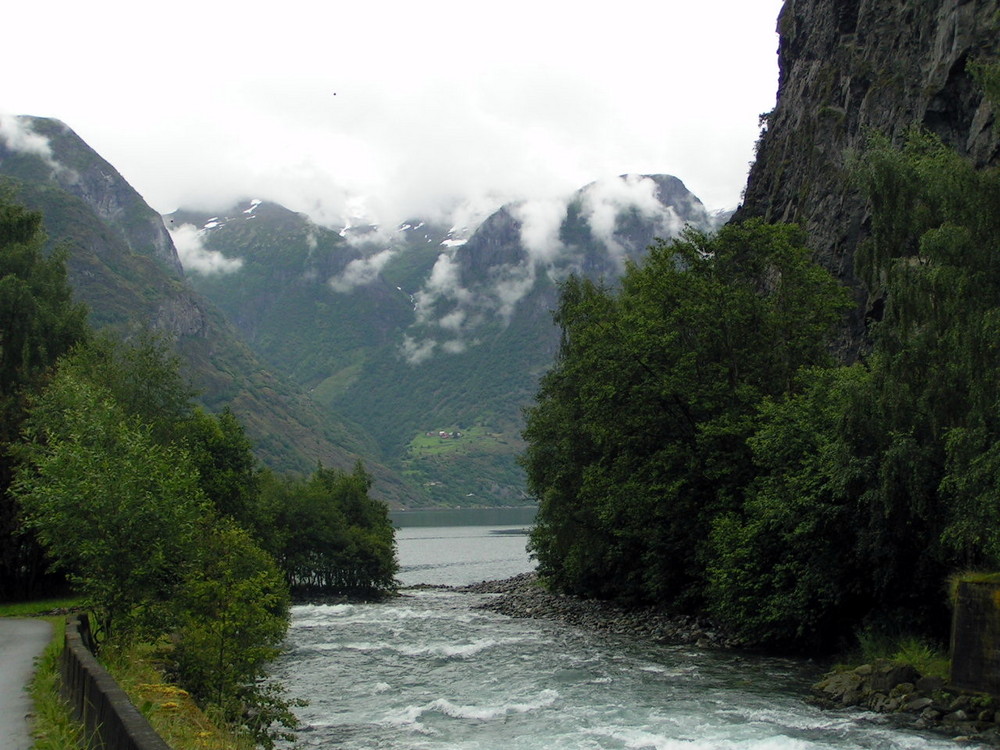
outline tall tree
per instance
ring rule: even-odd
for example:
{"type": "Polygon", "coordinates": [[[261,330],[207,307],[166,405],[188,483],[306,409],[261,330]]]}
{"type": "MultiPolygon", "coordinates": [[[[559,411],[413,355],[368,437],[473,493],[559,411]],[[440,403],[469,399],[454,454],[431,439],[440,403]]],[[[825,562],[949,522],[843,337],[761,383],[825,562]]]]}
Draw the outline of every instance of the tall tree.
{"type": "Polygon", "coordinates": [[[130,634],[160,634],[173,615],[170,605],[186,572],[195,564],[194,534],[209,509],[199,486],[199,476],[183,449],[155,442],[150,428],[122,409],[104,387],[79,379],[72,370],[60,371],[33,408],[25,429],[27,439],[14,486],[27,526],[35,531],[57,567],[64,571],[95,612],[101,637],[111,637],[117,629],[130,634]]]}
{"type": "Polygon", "coordinates": [[[294,739],[287,732],[297,724],[279,686],[266,684],[269,663],[279,655],[289,620],[289,600],[288,589],[272,557],[261,550],[246,531],[227,518],[217,523],[204,526],[198,538],[198,566],[189,570],[176,601],[180,612],[177,642],[173,655],[181,682],[200,704],[214,706],[225,722],[253,738],[256,746],[272,748],[276,739],[294,739]]]}
{"type": "Polygon", "coordinates": [[[617,294],[576,279],[566,284],[556,319],[564,331],[558,363],[542,381],[538,402],[527,414],[525,465],[530,487],[540,501],[539,521],[531,540],[542,571],[566,588],[589,595],[661,601],[690,606],[702,599],[710,525],[716,515],[739,505],[742,491],[752,473],[752,458],[745,439],[752,433],[758,401],[792,387],[799,368],[829,361],[827,339],[848,304],[845,291],[811,259],[797,228],[752,222],[724,228],[715,237],[689,230],[680,240],[654,245],[642,266],[630,265],[617,294]]]}
{"type": "Polygon", "coordinates": [[[264,474],[260,505],[256,513],[256,531],[263,547],[275,557],[294,594],[333,594],[359,596],[379,596],[395,588],[395,575],[398,569],[395,553],[394,534],[385,504],[369,497],[371,478],[359,463],[351,473],[320,467],[306,480],[264,474]]]}
{"type": "Polygon", "coordinates": [[[24,417],[28,397],[42,386],[57,358],[88,335],[85,306],[74,303],[67,279],[63,255],[56,253],[47,256],[41,215],[12,203],[6,195],[0,194],[0,600],[26,597],[46,579],[43,553],[31,535],[25,533],[19,522],[17,505],[9,491],[13,469],[10,447],[17,439],[24,417]]]}
{"type": "Polygon", "coordinates": [[[993,471],[1000,438],[1000,170],[978,170],[931,135],[915,130],[901,149],[877,140],[866,156],[862,173],[873,204],[873,237],[860,259],[867,284],[886,299],[884,319],[873,328],[874,350],[868,361],[873,375],[869,409],[880,421],[869,445],[858,448],[872,460],[878,481],[863,497],[871,518],[869,541],[871,551],[894,549],[894,559],[884,561],[894,576],[884,579],[886,598],[903,589],[919,600],[932,599],[932,592],[898,584],[911,577],[935,587],[950,567],[1000,565],[996,522],[1000,516],[993,471]],[[914,565],[934,564],[923,576],[914,574],[914,565]]]}
{"type": "Polygon", "coordinates": [[[742,509],[716,519],[710,591],[715,614],[749,639],[774,644],[817,645],[860,626],[944,637],[949,623],[942,595],[947,575],[963,569],[1000,567],[1000,251],[1000,170],[979,171],[928,134],[915,130],[900,149],[876,138],[857,168],[872,203],[872,237],[858,255],[859,273],[883,304],[883,319],[872,323],[870,345],[862,363],[838,370],[805,373],[802,392],[763,403],[758,428],[749,440],[758,473],[742,509]]]}

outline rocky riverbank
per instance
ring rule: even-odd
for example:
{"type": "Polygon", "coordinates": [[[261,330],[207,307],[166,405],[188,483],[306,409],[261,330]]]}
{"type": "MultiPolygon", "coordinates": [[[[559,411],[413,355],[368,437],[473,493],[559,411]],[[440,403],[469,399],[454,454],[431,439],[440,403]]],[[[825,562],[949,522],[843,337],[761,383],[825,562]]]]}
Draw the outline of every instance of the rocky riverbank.
{"type": "MultiPolygon", "coordinates": [[[[809,701],[828,709],[858,708],[891,715],[900,725],[943,733],[960,740],[1000,746],[1000,700],[987,695],[966,693],[950,687],[942,678],[922,677],[913,666],[879,662],[829,674],[814,686],[809,701]]],[[[463,592],[495,595],[477,607],[514,617],[555,620],[592,631],[611,633],[662,643],[689,644],[705,648],[740,648],[742,644],[699,618],[670,616],[654,607],[628,608],[609,602],[589,600],[553,593],[540,586],[535,573],[527,573],[509,579],[486,582],[455,588],[463,592]]]]}
{"type": "Polygon", "coordinates": [[[985,694],[964,692],[951,686],[941,677],[923,677],[913,666],[884,661],[831,673],[813,687],[813,702],[827,708],[857,707],[892,715],[903,725],[945,733],[959,740],[1000,746],[1000,701],[995,697],[985,694]]]}
{"type": "Polygon", "coordinates": [[[684,616],[671,616],[654,607],[627,608],[611,602],[590,600],[552,593],[538,584],[537,576],[533,573],[525,573],[506,580],[485,582],[457,588],[464,592],[500,595],[477,606],[481,608],[514,617],[555,620],[592,631],[619,634],[660,643],[689,644],[707,648],[734,648],[740,645],[705,621],[697,618],[684,616]]]}

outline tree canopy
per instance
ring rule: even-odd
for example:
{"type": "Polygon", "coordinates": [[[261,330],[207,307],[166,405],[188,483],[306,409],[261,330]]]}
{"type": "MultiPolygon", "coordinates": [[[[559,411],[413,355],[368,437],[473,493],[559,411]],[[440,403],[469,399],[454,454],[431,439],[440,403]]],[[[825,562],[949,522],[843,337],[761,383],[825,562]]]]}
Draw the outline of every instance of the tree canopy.
{"type": "Polygon", "coordinates": [[[88,330],[85,309],[73,303],[62,255],[45,255],[40,216],[8,203],[0,196],[0,579],[0,598],[37,593],[37,580],[51,570],[63,575],[93,614],[99,647],[116,647],[137,639],[166,645],[163,658],[186,690],[216,717],[260,745],[270,748],[296,722],[279,687],[264,683],[267,665],[277,654],[288,624],[290,587],[312,594],[382,595],[395,588],[395,540],[385,505],[368,496],[372,480],[360,464],[350,473],[319,467],[309,479],[274,476],[258,464],[240,421],[230,409],[214,415],[197,406],[169,339],[156,333],[135,333],[128,339],[88,330]]]}
{"type": "Polygon", "coordinates": [[[89,335],[85,307],[73,301],[62,253],[46,255],[42,216],[11,202],[6,195],[0,193],[0,599],[26,596],[32,591],[59,584],[60,576],[46,575],[44,553],[30,533],[26,533],[18,518],[17,505],[9,490],[13,471],[12,445],[18,440],[30,396],[42,388],[57,359],[89,335]]]}
{"type": "Polygon", "coordinates": [[[847,303],[845,294],[828,274],[812,262],[796,227],[751,223],[723,228],[715,237],[689,230],[679,241],[657,243],[643,264],[629,266],[617,292],[574,277],[565,283],[556,319],[564,333],[557,364],[543,379],[537,404],[527,411],[525,467],[531,489],[540,499],[539,519],[531,541],[543,574],[574,593],[649,601],[694,602],[702,600],[707,544],[713,517],[737,507],[753,463],[747,440],[757,420],[756,408],[761,399],[792,387],[799,367],[828,362],[827,340],[847,303]]]}
{"type": "Polygon", "coordinates": [[[875,138],[855,169],[871,205],[871,237],[858,253],[857,268],[883,315],[871,323],[861,360],[848,366],[829,359],[831,327],[844,309],[846,294],[811,261],[794,229],[751,223],[654,247],[645,265],[630,267],[617,292],[575,279],[567,281],[556,317],[564,332],[559,360],[542,382],[536,405],[528,411],[526,468],[541,509],[532,542],[541,572],[560,588],[588,595],[657,602],[688,611],[707,612],[749,643],[808,649],[837,648],[860,629],[943,638],[946,633],[945,580],[952,572],[1000,567],[1000,188],[1000,170],[978,170],[925,132],[913,131],[902,148],[875,138]]]}

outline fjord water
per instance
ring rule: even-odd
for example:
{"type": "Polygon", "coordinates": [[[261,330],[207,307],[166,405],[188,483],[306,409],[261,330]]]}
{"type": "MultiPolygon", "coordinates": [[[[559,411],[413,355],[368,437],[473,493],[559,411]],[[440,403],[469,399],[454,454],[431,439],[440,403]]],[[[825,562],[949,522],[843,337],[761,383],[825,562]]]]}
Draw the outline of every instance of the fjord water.
{"type": "MultiPolygon", "coordinates": [[[[807,750],[813,748],[916,749],[955,747],[943,738],[894,729],[887,718],[856,712],[824,712],[801,701],[818,668],[806,662],[710,652],[688,647],[650,645],[618,636],[601,636],[552,622],[514,619],[475,608],[490,596],[423,588],[382,604],[307,605],[294,607],[287,654],[275,672],[294,697],[306,698],[310,705],[296,710],[302,722],[298,743],[307,748],[597,749],[604,748],[807,750]]],[[[397,531],[403,583],[462,584],[513,575],[531,569],[523,535],[516,526],[411,526],[397,531]]]]}

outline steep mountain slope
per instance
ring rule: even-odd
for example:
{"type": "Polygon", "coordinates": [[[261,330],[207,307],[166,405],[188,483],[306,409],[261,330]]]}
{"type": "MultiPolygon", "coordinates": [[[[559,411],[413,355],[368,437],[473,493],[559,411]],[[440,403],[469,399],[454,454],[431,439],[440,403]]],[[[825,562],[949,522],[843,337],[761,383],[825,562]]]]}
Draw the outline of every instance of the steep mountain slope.
{"type": "Polygon", "coordinates": [[[412,316],[412,306],[406,294],[377,276],[376,260],[366,265],[363,254],[338,233],[312,223],[308,218],[271,203],[253,201],[217,216],[182,210],[164,218],[172,232],[196,230],[206,251],[220,254],[240,267],[229,273],[190,273],[191,284],[217,304],[264,360],[286,372],[321,403],[329,403],[329,392],[352,380],[370,351],[387,345],[412,316]],[[340,277],[344,293],[337,293],[328,282],[340,277]],[[364,283],[364,294],[350,293],[353,282],[364,283]]]}
{"type": "Polygon", "coordinates": [[[866,299],[852,272],[854,249],[866,234],[865,204],[849,180],[849,160],[860,151],[871,133],[880,133],[899,141],[910,126],[921,125],[940,135],[945,142],[981,165],[1000,163],[1000,138],[992,125],[996,114],[983,98],[967,66],[970,61],[1000,56],[1000,2],[996,0],[929,0],[903,2],[889,0],[786,0],[778,21],[780,74],[776,109],[768,115],[748,181],[744,202],[736,218],[759,216],[775,221],[794,221],[804,225],[821,260],[840,277],[855,287],[859,305],[846,340],[848,357],[860,338],[866,299]]]}
{"type": "Polygon", "coordinates": [[[173,232],[195,230],[201,249],[239,267],[224,275],[191,275],[192,284],[222,307],[262,358],[311,391],[314,398],[344,414],[377,438],[383,456],[421,488],[425,504],[506,504],[523,501],[523,480],[514,458],[520,450],[521,409],[532,401],[538,378],[551,363],[560,336],[550,317],[558,298],[558,282],[572,272],[614,280],[628,259],[640,258],[655,236],[673,236],[687,223],[709,228],[715,220],[675,177],[626,176],[591,184],[564,200],[524,202],[501,207],[466,240],[455,230],[414,219],[393,232],[357,229],[337,233],[272,204],[253,202],[213,215],[184,210],[166,218],[173,232]]]}
{"type": "Polygon", "coordinates": [[[145,204],[119,173],[61,122],[37,118],[17,118],[0,132],[0,184],[13,192],[14,199],[43,212],[50,241],[67,248],[70,279],[77,297],[90,306],[92,323],[128,332],[147,327],[166,332],[176,340],[177,350],[205,405],[212,410],[229,404],[245,426],[260,455],[273,469],[310,471],[319,460],[326,465],[348,468],[361,456],[377,475],[379,491],[387,498],[399,502],[406,498],[406,486],[396,475],[370,460],[378,450],[362,431],[333,418],[328,410],[321,410],[297,388],[266,370],[213,304],[187,286],[175,248],[160,216],[145,204]]]}

